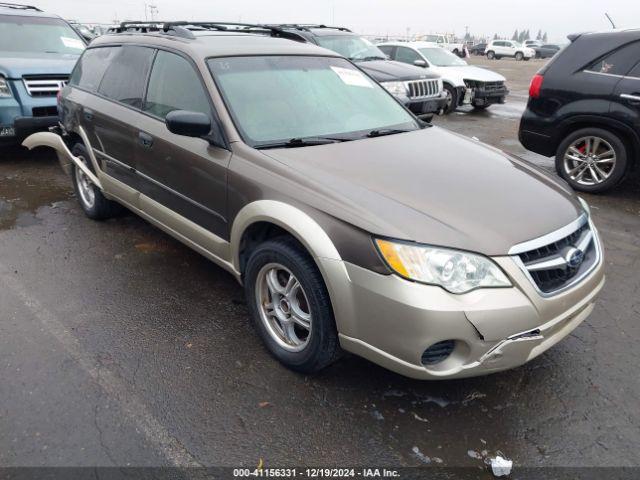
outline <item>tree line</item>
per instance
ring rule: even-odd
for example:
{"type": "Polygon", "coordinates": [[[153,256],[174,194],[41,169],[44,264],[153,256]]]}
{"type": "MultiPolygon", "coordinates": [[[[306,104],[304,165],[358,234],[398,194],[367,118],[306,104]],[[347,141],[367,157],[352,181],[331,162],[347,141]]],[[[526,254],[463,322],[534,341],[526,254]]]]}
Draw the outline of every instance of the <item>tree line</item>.
{"type": "MultiPolygon", "coordinates": [[[[516,29],[511,39],[511,40],[516,41],[523,43],[524,41],[533,39],[529,30],[523,30],[519,31],[516,29]]],[[[548,43],[548,36],[547,32],[542,33],[542,30],[539,30],[535,39],[544,43],[548,43]]],[[[494,39],[498,39],[497,33],[494,37],[494,39]]]]}

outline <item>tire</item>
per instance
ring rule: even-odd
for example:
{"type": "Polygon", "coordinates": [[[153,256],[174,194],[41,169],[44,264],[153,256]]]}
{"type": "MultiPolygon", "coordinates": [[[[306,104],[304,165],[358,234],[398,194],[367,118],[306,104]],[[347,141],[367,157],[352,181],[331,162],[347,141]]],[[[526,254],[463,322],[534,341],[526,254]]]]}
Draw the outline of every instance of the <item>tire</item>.
{"type": "Polygon", "coordinates": [[[529,61],[531,60],[531,57],[524,57],[524,61],[528,62],[529,61]]]}
{"type": "Polygon", "coordinates": [[[458,49],[454,49],[452,53],[459,57],[460,57],[460,54],[458,49]]]}
{"type": "Polygon", "coordinates": [[[492,60],[496,58],[495,53],[494,51],[489,51],[486,53],[487,59],[492,60]]]}
{"type": "MultiPolygon", "coordinates": [[[[105,220],[119,215],[122,211],[122,207],[117,203],[107,199],[97,187],[91,183],[87,176],[74,164],[72,170],[72,178],[75,194],[78,201],[86,216],[94,220],[105,220]]],[[[76,143],[71,150],[71,154],[84,160],[92,172],[94,171],[89,159],[87,149],[83,144],[76,143]]]]}
{"type": "Polygon", "coordinates": [[[598,128],[587,128],[573,132],[564,139],[557,149],[555,162],[557,173],[576,190],[589,193],[600,193],[610,190],[621,182],[628,170],[628,148],[622,139],[617,135],[609,131],[598,128]],[[591,160],[593,167],[579,168],[591,160]],[[592,149],[591,157],[586,157],[592,149]],[[591,139],[588,145],[586,139],[591,139]],[[599,161],[596,157],[602,157],[599,161]],[[571,160],[575,158],[581,160],[571,160]]]}
{"type": "Polygon", "coordinates": [[[458,93],[457,89],[452,86],[448,84],[444,84],[444,88],[447,93],[447,103],[444,108],[444,114],[449,114],[457,109],[459,99],[458,97],[458,93]]]}
{"type": "Polygon", "coordinates": [[[521,52],[516,52],[515,56],[515,60],[518,61],[522,61],[524,58],[524,54],[521,52]]]}
{"type": "Polygon", "coordinates": [[[285,366],[295,371],[308,374],[318,372],[338,359],[341,352],[330,297],[323,279],[314,261],[293,238],[282,237],[267,241],[253,251],[247,263],[244,279],[247,304],[255,327],[270,353],[285,366]],[[290,294],[297,292],[292,298],[278,295],[278,308],[266,309],[263,305],[268,301],[272,306],[276,301],[266,279],[274,269],[279,289],[292,277],[299,282],[300,290],[294,287],[290,294]],[[294,319],[296,310],[310,315],[308,330],[300,326],[294,319]],[[290,338],[284,333],[285,329],[276,315],[288,315],[294,333],[290,338]],[[302,344],[286,340],[293,337],[302,344]],[[267,311],[273,312],[270,316],[267,311]]]}

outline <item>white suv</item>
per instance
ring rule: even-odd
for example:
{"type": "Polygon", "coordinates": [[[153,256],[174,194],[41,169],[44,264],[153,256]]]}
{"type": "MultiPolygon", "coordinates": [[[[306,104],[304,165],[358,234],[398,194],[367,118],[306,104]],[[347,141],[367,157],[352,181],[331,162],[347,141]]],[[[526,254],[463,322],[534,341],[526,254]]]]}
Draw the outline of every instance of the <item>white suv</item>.
{"type": "Polygon", "coordinates": [[[503,57],[510,57],[514,58],[518,61],[524,60],[527,61],[534,57],[535,57],[535,51],[531,48],[526,47],[515,41],[505,40],[494,40],[486,48],[486,54],[488,59],[499,59],[503,57]]]}

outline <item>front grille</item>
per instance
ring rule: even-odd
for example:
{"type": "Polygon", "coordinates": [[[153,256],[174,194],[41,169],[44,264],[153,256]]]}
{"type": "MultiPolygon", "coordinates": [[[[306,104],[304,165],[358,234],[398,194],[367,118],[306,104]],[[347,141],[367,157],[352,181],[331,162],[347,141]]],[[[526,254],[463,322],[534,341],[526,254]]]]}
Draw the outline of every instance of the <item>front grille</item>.
{"type": "Polygon", "coordinates": [[[568,234],[558,239],[518,253],[517,255],[527,273],[540,291],[545,294],[552,294],[567,288],[590,272],[599,260],[599,253],[596,238],[585,216],[583,222],[568,234]]]}
{"type": "Polygon", "coordinates": [[[408,94],[409,98],[414,99],[431,98],[439,96],[440,92],[438,79],[425,79],[423,80],[419,80],[406,82],[408,89],[408,94]]]}
{"type": "Polygon", "coordinates": [[[32,116],[35,117],[40,117],[57,116],[58,114],[57,107],[55,106],[51,106],[47,107],[34,107],[32,110],[32,116]]]}
{"type": "Polygon", "coordinates": [[[455,340],[447,340],[435,344],[425,350],[422,356],[422,364],[426,366],[434,365],[439,363],[445,360],[450,356],[453,351],[455,347],[455,340]]]}
{"type": "Polygon", "coordinates": [[[494,82],[485,82],[483,85],[486,92],[493,92],[503,90],[505,85],[503,81],[498,81],[494,82]]]}
{"type": "Polygon", "coordinates": [[[68,84],[68,76],[62,75],[56,76],[27,76],[23,77],[23,82],[28,93],[33,97],[45,97],[56,96],[59,91],[68,84]]]}

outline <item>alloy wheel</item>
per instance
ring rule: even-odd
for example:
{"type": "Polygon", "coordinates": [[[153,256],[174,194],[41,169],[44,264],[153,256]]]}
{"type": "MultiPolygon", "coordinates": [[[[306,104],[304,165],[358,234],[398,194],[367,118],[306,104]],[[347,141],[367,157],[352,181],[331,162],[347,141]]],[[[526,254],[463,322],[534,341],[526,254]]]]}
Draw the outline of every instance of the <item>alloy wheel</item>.
{"type": "Polygon", "coordinates": [[[289,269],[278,263],[271,263],[264,266],[257,275],[255,292],[258,309],[261,319],[268,333],[277,344],[284,349],[291,352],[298,352],[304,349],[309,343],[312,332],[312,314],[306,294],[300,282],[289,269]]]}
{"type": "Polygon", "coordinates": [[[570,145],[565,153],[563,163],[565,172],[568,177],[575,182],[582,185],[589,186],[599,185],[607,180],[615,170],[617,158],[615,151],[611,144],[602,138],[594,136],[586,136],[578,139],[570,145]]]}
{"type": "MultiPolygon", "coordinates": [[[[79,194],[80,194],[81,200],[86,207],[90,209],[95,205],[95,192],[93,184],[89,178],[80,168],[76,166],[75,176],[79,194]]],[[[79,158],[86,166],[87,164],[85,158],[80,156],[79,158]]]]}

